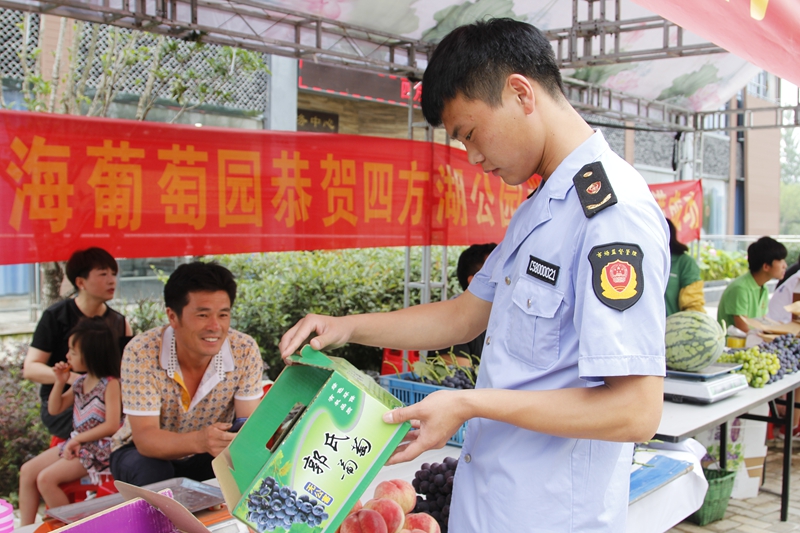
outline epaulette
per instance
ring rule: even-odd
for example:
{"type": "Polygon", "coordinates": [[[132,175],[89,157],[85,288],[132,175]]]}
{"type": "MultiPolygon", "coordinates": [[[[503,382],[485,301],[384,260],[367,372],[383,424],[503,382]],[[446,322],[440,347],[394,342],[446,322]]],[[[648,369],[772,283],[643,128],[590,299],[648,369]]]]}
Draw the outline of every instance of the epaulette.
{"type": "Polygon", "coordinates": [[[590,218],[604,209],[617,203],[617,198],[605,172],[601,162],[597,161],[585,165],[574,177],[573,182],[586,217],[590,218]]]}

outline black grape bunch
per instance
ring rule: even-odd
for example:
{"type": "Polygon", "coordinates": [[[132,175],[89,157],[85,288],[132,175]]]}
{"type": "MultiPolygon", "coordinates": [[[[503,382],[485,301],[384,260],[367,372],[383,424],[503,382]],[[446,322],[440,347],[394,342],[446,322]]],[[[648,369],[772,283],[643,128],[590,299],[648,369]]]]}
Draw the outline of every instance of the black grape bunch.
{"type": "MultiPolygon", "coordinates": [[[[467,374],[468,370],[462,368],[456,369],[453,375],[444,377],[441,381],[439,381],[426,377],[420,377],[419,381],[423,383],[457,389],[474,389],[474,378],[467,374]]],[[[473,372],[470,369],[469,372],[473,372]]]]}
{"type": "Polygon", "coordinates": [[[760,351],[776,354],[780,363],[780,368],[775,375],[771,376],[769,383],[772,383],[781,379],[787,374],[789,374],[800,371],[800,338],[790,334],[785,334],[777,337],[768,343],[765,343],[759,346],[760,351]]]}
{"type": "Polygon", "coordinates": [[[318,526],[329,517],[324,506],[314,499],[305,494],[298,496],[296,491],[286,486],[280,487],[273,477],[267,477],[262,482],[258,490],[251,492],[247,500],[248,520],[251,524],[256,526],[259,532],[270,531],[280,528],[287,530],[295,523],[305,523],[312,528],[318,526]]]}
{"type": "Polygon", "coordinates": [[[412,485],[418,493],[417,503],[413,513],[428,513],[439,523],[442,533],[447,533],[447,528],[452,494],[453,482],[458,460],[452,457],[446,457],[442,463],[423,463],[412,481],[412,485]]]}

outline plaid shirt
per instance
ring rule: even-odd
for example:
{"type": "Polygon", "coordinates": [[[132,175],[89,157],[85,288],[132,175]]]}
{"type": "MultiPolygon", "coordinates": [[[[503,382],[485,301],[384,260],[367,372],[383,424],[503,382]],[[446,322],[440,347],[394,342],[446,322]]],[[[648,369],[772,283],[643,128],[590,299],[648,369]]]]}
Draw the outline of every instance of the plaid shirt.
{"type": "MultiPolygon", "coordinates": [[[[127,346],[123,355],[121,378],[123,411],[126,415],[141,416],[158,416],[160,429],[178,433],[185,433],[200,430],[216,422],[230,422],[234,415],[234,400],[256,400],[262,396],[261,380],[263,364],[257,344],[250,336],[231,329],[220,353],[210,362],[195,394],[190,398],[183,383],[179,365],[170,348],[173,334],[172,328],[168,326],[154,328],[135,337],[127,346]]],[[[133,441],[128,416],[124,424],[113,437],[112,449],[115,450],[133,441]]]]}

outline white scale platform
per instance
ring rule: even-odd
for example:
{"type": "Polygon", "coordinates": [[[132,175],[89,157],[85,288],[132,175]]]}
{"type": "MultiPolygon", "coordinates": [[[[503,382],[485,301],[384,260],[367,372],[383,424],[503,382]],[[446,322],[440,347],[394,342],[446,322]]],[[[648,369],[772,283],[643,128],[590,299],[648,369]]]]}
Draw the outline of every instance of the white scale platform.
{"type": "Polygon", "coordinates": [[[732,372],[741,368],[742,364],[726,363],[717,363],[695,372],[687,372],[667,370],[667,376],[664,381],[664,396],[666,400],[678,403],[690,403],[709,404],[731,396],[742,390],[746,390],[748,386],[746,376],[732,372]]]}

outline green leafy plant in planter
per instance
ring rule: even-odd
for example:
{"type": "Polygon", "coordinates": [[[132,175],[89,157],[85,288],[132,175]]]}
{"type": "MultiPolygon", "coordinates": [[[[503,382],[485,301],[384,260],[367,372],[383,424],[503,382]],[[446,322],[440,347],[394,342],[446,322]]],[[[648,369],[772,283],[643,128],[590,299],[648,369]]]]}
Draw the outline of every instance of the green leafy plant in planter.
{"type": "Polygon", "coordinates": [[[131,303],[129,302],[123,302],[123,312],[128,319],[134,335],[137,335],[154,327],[166,325],[168,321],[164,304],[163,298],[141,298],[131,303]]]}
{"type": "Polygon", "coordinates": [[[704,281],[713,281],[718,280],[733,279],[747,272],[748,266],[746,255],[740,252],[729,252],[713,248],[705,245],[701,250],[699,265],[701,272],[701,276],[704,281]]]}
{"type": "MultiPolygon", "coordinates": [[[[238,286],[237,297],[232,315],[232,327],[251,335],[258,343],[264,360],[270,367],[268,374],[274,379],[283,367],[277,346],[283,334],[308,312],[336,316],[396,310],[403,308],[403,287],[405,256],[405,248],[373,248],[329,251],[247,254],[210,257],[204,259],[215,259],[230,269],[236,277],[238,286]]],[[[361,370],[380,370],[382,349],[349,344],[334,351],[330,355],[346,358],[361,370]]],[[[452,281],[461,247],[448,249],[448,271],[452,281]]],[[[419,280],[421,259],[412,254],[412,280],[419,280]]],[[[434,248],[434,272],[441,269],[441,254],[434,248]]],[[[411,291],[411,305],[419,302],[419,291],[411,291]]],[[[434,294],[432,300],[441,297],[434,294]]]]}
{"type": "Polygon", "coordinates": [[[20,466],[46,449],[49,443],[50,436],[40,421],[38,385],[22,378],[22,362],[28,347],[27,343],[16,341],[3,341],[0,345],[0,496],[16,505],[18,497],[19,473],[20,466]]]}

